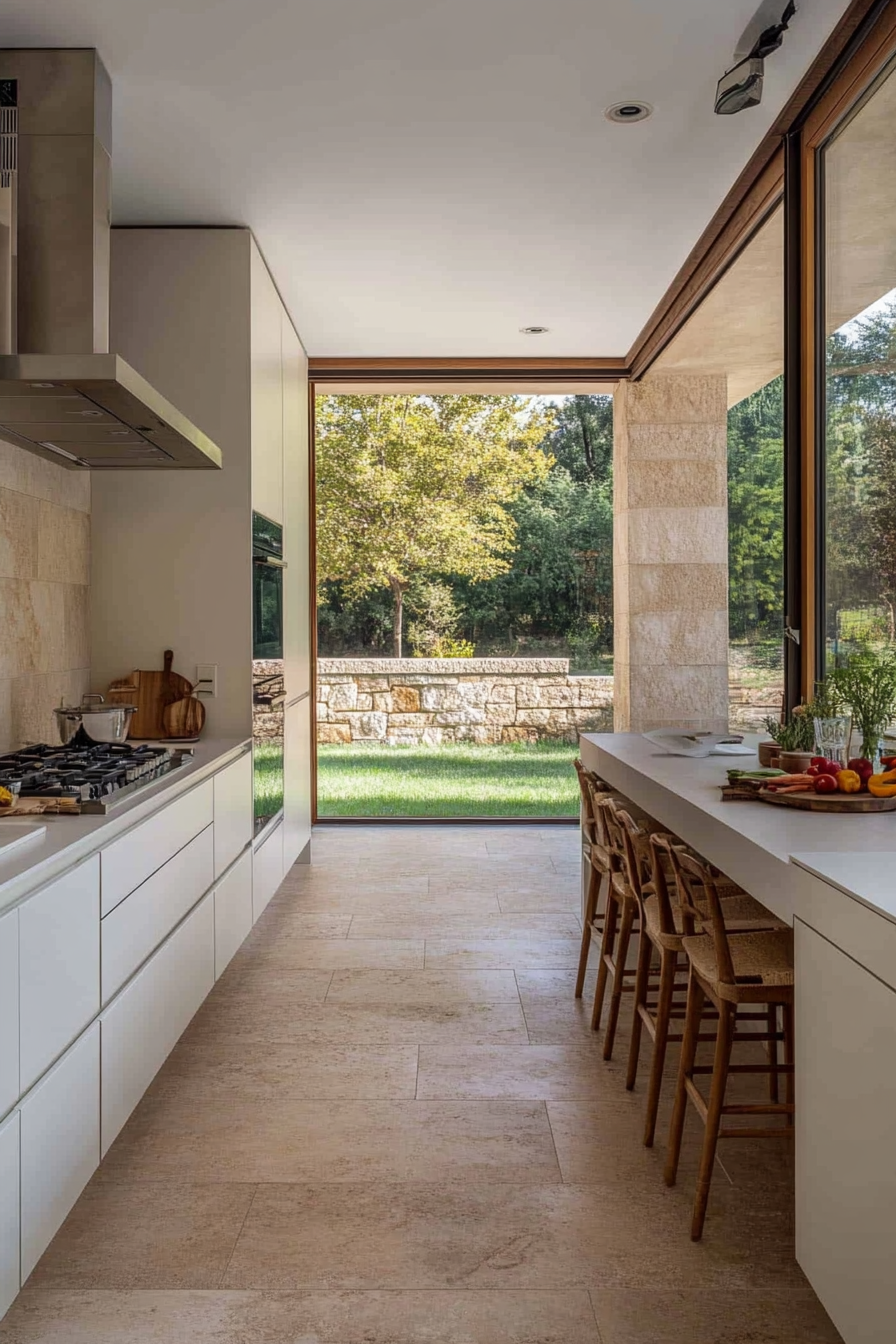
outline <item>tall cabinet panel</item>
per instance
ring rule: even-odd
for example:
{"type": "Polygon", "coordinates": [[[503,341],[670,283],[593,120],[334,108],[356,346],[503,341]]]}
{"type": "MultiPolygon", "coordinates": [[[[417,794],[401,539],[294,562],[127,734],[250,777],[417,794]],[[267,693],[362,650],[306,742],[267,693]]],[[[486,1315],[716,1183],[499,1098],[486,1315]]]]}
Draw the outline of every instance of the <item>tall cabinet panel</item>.
{"type": "Polygon", "coordinates": [[[311,839],[311,752],[312,712],[311,695],[306,693],[297,701],[287,706],[285,726],[285,769],[283,861],[285,874],[296,861],[311,839]]]}
{"type": "Polygon", "coordinates": [[[284,645],[287,704],[311,688],[310,641],[309,445],[307,358],[287,315],[282,313],[284,523],[287,569],[285,573],[284,645]]]}
{"type": "Polygon", "coordinates": [[[0,918],[0,1117],[18,1100],[19,1092],[19,945],[18,910],[14,909],[0,918]]]}
{"type": "Polygon", "coordinates": [[[257,247],[253,244],[251,252],[251,404],[252,468],[252,509],[274,521],[283,524],[283,399],[281,345],[281,301],[257,247]]]}

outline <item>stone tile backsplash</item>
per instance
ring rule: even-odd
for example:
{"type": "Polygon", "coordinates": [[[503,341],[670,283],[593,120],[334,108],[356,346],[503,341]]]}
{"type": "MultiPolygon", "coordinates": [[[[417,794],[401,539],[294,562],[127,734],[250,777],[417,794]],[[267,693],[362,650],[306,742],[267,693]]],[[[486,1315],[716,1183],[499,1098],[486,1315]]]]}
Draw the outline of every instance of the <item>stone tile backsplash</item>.
{"type": "Polygon", "coordinates": [[[56,729],[52,711],[62,699],[78,701],[89,686],[90,475],[56,465],[0,440],[0,752],[34,741],[56,741],[56,729]]]}

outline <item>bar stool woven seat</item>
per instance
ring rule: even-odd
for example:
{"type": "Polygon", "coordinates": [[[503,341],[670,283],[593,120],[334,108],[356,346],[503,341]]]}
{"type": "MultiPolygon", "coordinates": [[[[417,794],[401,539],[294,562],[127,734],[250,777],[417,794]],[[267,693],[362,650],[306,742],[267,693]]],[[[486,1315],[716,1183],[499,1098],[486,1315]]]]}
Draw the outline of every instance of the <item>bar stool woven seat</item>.
{"type": "MultiPolygon", "coordinates": [[[[746,894],[723,895],[727,888],[723,885],[717,885],[720,897],[724,902],[725,925],[729,932],[739,932],[776,926],[779,922],[754,898],[746,894]]],[[[683,939],[685,935],[685,918],[680,906],[676,903],[671,905],[671,914],[674,924],[674,932],[669,932],[664,929],[659,899],[656,895],[646,896],[643,903],[646,924],[651,941],[658,947],[674,951],[683,950],[683,939]]],[[[704,923],[709,924],[712,918],[707,910],[704,923]]],[[[787,927],[781,921],[780,928],[787,927]]]]}
{"type": "MultiPolygon", "coordinates": [[[[712,985],[713,992],[720,998],[732,1003],[768,1002],[768,988],[792,987],[794,983],[793,950],[793,934],[790,928],[783,926],[780,930],[743,932],[731,939],[729,945],[735,980],[733,984],[720,979],[713,938],[701,935],[683,939],[683,947],[695,972],[712,985]]],[[[726,932],[734,932],[725,910],[726,932]]]]}

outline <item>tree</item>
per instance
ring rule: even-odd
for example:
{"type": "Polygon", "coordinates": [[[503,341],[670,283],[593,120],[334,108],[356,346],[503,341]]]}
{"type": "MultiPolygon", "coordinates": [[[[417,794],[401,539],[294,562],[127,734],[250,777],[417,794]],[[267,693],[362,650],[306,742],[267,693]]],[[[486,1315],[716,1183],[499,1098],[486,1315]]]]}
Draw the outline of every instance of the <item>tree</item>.
{"type": "Polygon", "coordinates": [[[581,394],[567,397],[557,410],[556,425],[547,444],[559,467],[565,468],[576,483],[588,483],[609,479],[612,466],[613,434],[613,399],[610,395],[581,394]]]}
{"type": "Polygon", "coordinates": [[[777,378],[732,407],[728,415],[729,613],[731,634],[740,639],[759,632],[780,634],[783,630],[783,378],[777,378]]]}
{"type": "Polygon", "coordinates": [[[507,570],[517,524],[507,508],[526,487],[546,478],[553,459],[538,447],[553,425],[553,416],[529,398],[510,396],[339,395],[321,398],[317,407],[317,525],[318,575],[321,582],[339,580],[347,598],[359,597],[377,587],[389,587],[393,604],[393,652],[401,657],[403,602],[409,583],[418,575],[457,575],[478,582],[507,570]]]}

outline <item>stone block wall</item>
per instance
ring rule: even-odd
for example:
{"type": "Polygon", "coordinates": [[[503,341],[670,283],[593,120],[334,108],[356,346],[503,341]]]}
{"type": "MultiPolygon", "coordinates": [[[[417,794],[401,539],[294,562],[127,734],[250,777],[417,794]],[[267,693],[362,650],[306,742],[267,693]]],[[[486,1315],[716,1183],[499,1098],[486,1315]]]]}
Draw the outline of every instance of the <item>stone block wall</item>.
{"type": "Polygon", "coordinates": [[[488,744],[535,742],[543,738],[576,742],[581,731],[611,731],[612,725],[613,677],[570,675],[568,659],[321,659],[318,663],[318,742],[328,744],[376,741],[392,745],[436,745],[458,741],[488,744]]]}

